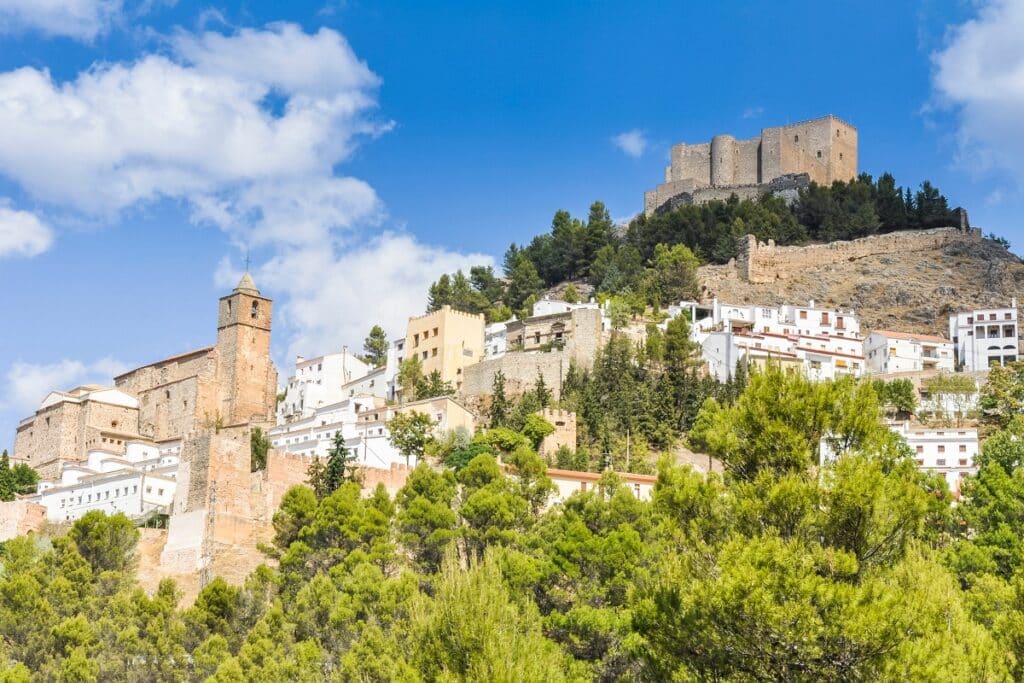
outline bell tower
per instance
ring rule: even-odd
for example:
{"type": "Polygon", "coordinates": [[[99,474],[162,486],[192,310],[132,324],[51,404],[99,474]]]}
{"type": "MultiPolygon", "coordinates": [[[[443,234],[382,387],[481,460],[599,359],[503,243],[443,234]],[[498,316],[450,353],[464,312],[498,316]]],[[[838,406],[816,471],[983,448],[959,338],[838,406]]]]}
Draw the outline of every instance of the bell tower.
{"type": "Polygon", "coordinates": [[[225,426],[273,419],[277,387],[277,373],[270,356],[270,347],[272,312],[272,300],[261,295],[250,274],[246,272],[234,290],[219,300],[218,329],[216,348],[218,357],[219,412],[225,426]]]}

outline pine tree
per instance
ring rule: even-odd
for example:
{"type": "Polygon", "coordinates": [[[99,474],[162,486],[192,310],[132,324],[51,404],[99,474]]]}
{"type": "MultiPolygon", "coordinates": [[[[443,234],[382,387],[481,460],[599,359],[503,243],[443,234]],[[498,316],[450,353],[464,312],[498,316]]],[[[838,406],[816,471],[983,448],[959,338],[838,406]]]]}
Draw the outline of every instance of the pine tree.
{"type": "Polygon", "coordinates": [[[534,388],[534,392],[538,401],[542,408],[547,408],[552,400],[552,392],[547,386],[542,373],[538,368],[538,373],[534,388]]]}
{"type": "Polygon", "coordinates": [[[509,418],[511,406],[505,394],[505,377],[503,371],[499,370],[495,374],[492,386],[492,400],[489,415],[491,428],[505,426],[509,418]]]}
{"type": "Polygon", "coordinates": [[[10,466],[8,453],[5,449],[0,456],[0,501],[9,501],[14,500],[16,491],[14,482],[10,466]]]}
{"type": "Polygon", "coordinates": [[[378,325],[374,325],[365,339],[363,346],[365,360],[376,368],[381,367],[386,363],[388,348],[389,346],[386,334],[382,328],[378,325]]]}

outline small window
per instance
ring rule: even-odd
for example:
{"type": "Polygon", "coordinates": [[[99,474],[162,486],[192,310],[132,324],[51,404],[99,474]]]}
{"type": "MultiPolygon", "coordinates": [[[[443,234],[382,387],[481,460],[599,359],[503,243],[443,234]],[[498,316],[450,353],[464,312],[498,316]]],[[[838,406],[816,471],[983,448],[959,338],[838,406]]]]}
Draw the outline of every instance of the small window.
{"type": "Polygon", "coordinates": [[[968,450],[967,449],[966,445],[960,444],[958,449],[960,453],[964,453],[968,450]]]}
{"type": "Polygon", "coordinates": [[[436,357],[438,354],[438,347],[437,349],[436,347],[431,350],[431,355],[432,357],[436,357]]]}
{"type": "Polygon", "coordinates": [[[433,334],[436,338],[437,337],[439,333],[439,329],[440,328],[437,327],[433,328],[433,334]]]}
{"type": "Polygon", "coordinates": [[[945,467],[946,465],[946,460],[942,458],[936,460],[936,466],[941,467],[945,467]]]}
{"type": "Polygon", "coordinates": [[[794,142],[799,142],[799,135],[797,134],[795,135],[794,136],[794,142]]]}
{"type": "Polygon", "coordinates": [[[165,399],[169,399],[168,400],[171,398],[169,390],[165,390],[165,399]]]}
{"type": "Polygon", "coordinates": [[[257,319],[259,315],[259,303],[253,300],[251,308],[251,319],[257,319]]]}
{"type": "Polygon", "coordinates": [[[923,445],[917,445],[916,448],[916,452],[919,453],[923,453],[924,447],[923,449],[923,445]]]}
{"type": "Polygon", "coordinates": [[[822,154],[821,150],[818,150],[817,153],[817,158],[822,158],[822,154]]]}
{"type": "Polygon", "coordinates": [[[937,449],[939,453],[944,453],[945,451],[945,446],[943,445],[939,445],[937,449]]]}
{"type": "Polygon", "coordinates": [[[968,466],[968,460],[965,458],[960,458],[958,462],[959,462],[959,466],[964,467],[968,466]]]}

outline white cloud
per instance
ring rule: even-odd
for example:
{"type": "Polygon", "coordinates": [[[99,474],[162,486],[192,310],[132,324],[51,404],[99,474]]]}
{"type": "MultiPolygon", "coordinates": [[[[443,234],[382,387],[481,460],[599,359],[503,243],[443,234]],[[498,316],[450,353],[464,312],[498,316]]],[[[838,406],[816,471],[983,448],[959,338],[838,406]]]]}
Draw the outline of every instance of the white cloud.
{"type": "Polygon", "coordinates": [[[0,32],[9,33],[31,30],[36,30],[48,35],[63,36],[85,41],[90,41],[106,31],[122,11],[123,0],[0,0],[0,32]]]}
{"type": "Polygon", "coordinates": [[[67,390],[86,383],[97,383],[112,386],[112,378],[128,369],[128,365],[109,357],[90,363],[66,359],[50,364],[38,364],[23,362],[15,362],[9,369],[6,376],[7,385],[6,398],[3,407],[14,411],[18,418],[27,416],[34,412],[49,392],[55,390],[67,390]]]}
{"type": "MultiPolygon", "coordinates": [[[[259,270],[256,276],[258,286],[287,294],[287,307],[278,309],[288,330],[292,332],[288,340],[288,357],[299,354],[308,356],[339,349],[344,344],[358,348],[372,324],[381,324],[392,338],[397,334],[403,334],[408,317],[425,312],[427,288],[440,274],[479,265],[493,265],[493,258],[483,254],[461,254],[444,248],[426,245],[407,234],[384,233],[366,242],[349,244],[336,249],[308,246],[286,249],[259,270]]],[[[237,281],[237,272],[224,262],[219,269],[220,278],[237,281]]]]}
{"type": "MultiPolygon", "coordinates": [[[[275,310],[277,338],[305,356],[359,343],[373,323],[383,324],[393,334],[403,331],[407,316],[423,312],[427,288],[441,273],[493,261],[483,254],[466,255],[421,243],[409,235],[389,233],[361,239],[367,228],[381,226],[385,215],[383,204],[369,183],[337,173],[361,140],[387,132],[392,124],[374,119],[379,78],[357,57],[341,34],[325,28],[309,35],[292,24],[274,24],[261,29],[245,29],[232,34],[179,32],[167,40],[167,54],[148,54],[131,63],[101,63],[63,83],[46,71],[28,67],[0,74],[0,170],[36,199],[88,217],[115,219],[123,209],[167,198],[185,203],[195,221],[219,226],[241,247],[259,247],[271,257],[263,267],[254,267],[258,286],[279,300],[275,310]]],[[[234,286],[238,274],[225,259],[214,276],[222,286],[234,286]]]]}
{"type": "Polygon", "coordinates": [[[746,119],[755,119],[761,117],[763,113],[763,107],[759,106],[752,106],[744,110],[741,115],[741,118],[746,119]]]}
{"type": "Polygon", "coordinates": [[[934,68],[933,85],[938,103],[954,108],[958,117],[959,159],[974,171],[999,170],[1011,171],[1018,183],[1024,183],[1024,137],[1020,133],[1020,123],[1024,118],[1024,22],[1024,3],[1012,0],[996,0],[981,4],[977,17],[950,29],[944,49],[932,55],[934,68]]]}
{"type": "Polygon", "coordinates": [[[32,213],[11,209],[4,201],[0,199],[0,258],[7,256],[20,256],[31,257],[45,252],[51,245],[53,241],[53,230],[32,213]]]}
{"type": "MultiPolygon", "coordinates": [[[[366,116],[376,105],[377,77],[356,57],[341,34],[327,29],[308,35],[292,24],[275,24],[263,30],[245,30],[231,36],[209,32],[198,35],[180,34],[171,39],[172,56],[148,55],[133,63],[98,64],[67,82],[56,82],[48,71],[28,67],[0,74],[0,170],[37,198],[91,215],[110,216],[136,203],[168,198],[184,200],[197,207],[199,219],[215,218],[210,205],[235,205],[256,215],[279,206],[279,197],[266,208],[259,201],[263,188],[285,184],[307,188],[306,200],[320,201],[309,196],[310,178],[319,180],[328,209],[366,206],[368,187],[358,182],[329,182],[334,166],[350,157],[359,136],[376,134],[387,128],[366,116]]],[[[228,211],[220,227],[237,228],[237,216],[228,211]]]]}
{"type": "Polygon", "coordinates": [[[611,139],[613,144],[630,157],[639,158],[644,152],[648,145],[648,141],[643,132],[638,129],[634,129],[615,136],[611,139]]]}

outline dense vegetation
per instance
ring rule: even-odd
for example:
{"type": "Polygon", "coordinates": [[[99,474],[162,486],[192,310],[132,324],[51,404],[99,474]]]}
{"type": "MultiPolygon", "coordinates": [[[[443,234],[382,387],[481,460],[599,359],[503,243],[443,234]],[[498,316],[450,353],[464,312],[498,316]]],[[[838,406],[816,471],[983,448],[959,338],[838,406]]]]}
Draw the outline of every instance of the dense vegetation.
{"type": "Polygon", "coordinates": [[[7,449],[0,453],[0,501],[13,501],[17,495],[34,493],[39,479],[38,473],[27,464],[21,463],[11,466],[7,449]]]}
{"type": "Polygon", "coordinates": [[[491,267],[473,267],[468,277],[460,271],[444,275],[430,287],[428,312],[447,304],[462,310],[486,314],[489,322],[507,320],[514,312],[522,317],[543,290],[567,281],[586,281],[602,296],[632,296],[648,306],[660,307],[697,294],[695,268],[702,262],[723,263],[737,255],[738,240],[747,234],[782,245],[851,239],[879,233],[959,225],[959,217],[936,187],[926,180],[916,192],[897,186],[892,174],[885,173],[876,181],[866,173],[849,182],[838,181],[829,186],[809,185],[792,204],[770,194],[754,200],[732,198],[700,205],[686,205],[648,218],[639,214],[623,232],[616,230],[603,203],[595,201],[585,222],[560,209],[554,216],[549,232],[535,236],[528,245],[510,245],[503,260],[504,280],[497,277],[491,267]]]}
{"type": "Polygon", "coordinates": [[[871,382],[812,382],[774,368],[753,375],[734,401],[709,400],[694,420],[691,439],[726,463],[726,475],[706,477],[663,461],[651,502],[639,501],[610,473],[595,487],[549,509],[550,483],[534,450],[535,433],[500,425],[475,437],[482,452],[448,470],[419,465],[393,500],[380,487],[366,499],[342,472],[326,486],[292,488],[274,519],[276,568],[261,567],[239,588],[215,578],[191,606],[179,607],[176,586],[166,580],[152,597],[139,590],[131,570],[138,532],[126,518],[92,512],[52,542],[28,536],[10,541],[0,549],[0,680],[278,681],[837,680],[1021,680],[1024,665],[1024,418],[1012,414],[1015,398],[1024,395],[1024,365],[1009,369],[985,398],[994,431],[979,456],[980,473],[965,482],[963,502],[954,506],[941,478],[918,473],[905,443],[882,424],[880,405],[871,382]],[[820,462],[823,440],[836,460],[820,462]],[[504,475],[492,453],[512,468],[504,475]]]}

